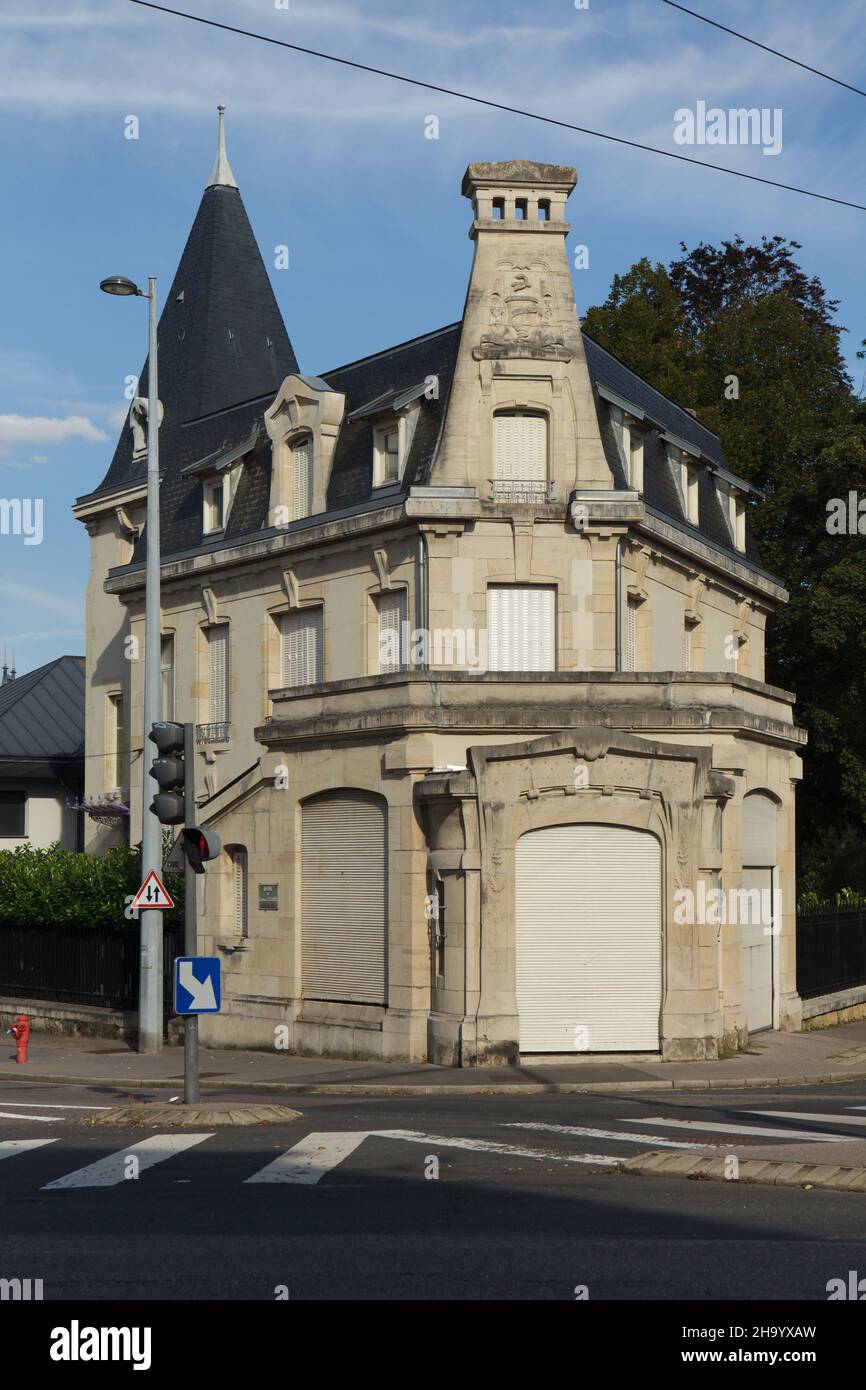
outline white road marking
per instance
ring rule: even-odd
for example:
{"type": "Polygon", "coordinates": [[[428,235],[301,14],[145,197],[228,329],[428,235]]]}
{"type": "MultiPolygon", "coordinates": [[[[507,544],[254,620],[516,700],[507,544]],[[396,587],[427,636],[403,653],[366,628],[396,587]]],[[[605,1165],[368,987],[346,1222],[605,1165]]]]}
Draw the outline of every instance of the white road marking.
{"type": "Polygon", "coordinates": [[[645,1145],[652,1142],[656,1146],[687,1150],[716,1148],[726,1146],[709,1143],[690,1143],[686,1141],[678,1141],[644,1133],[632,1133],[586,1127],[560,1125],[537,1122],[509,1122],[502,1127],[534,1130],[583,1137],[620,1140],[645,1145]]]}
{"type": "Polygon", "coordinates": [[[776,1138],[781,1142],[791,1139],[803,1139],[818,1142],[829,1142],[849,1139],[853,1136],[829,1133],[822,1133],[784,1128],[755,1127],[727,1124],[713,1121],[677,1120],[662,1117],[630,1119],[628,1123],[654,1125],[666,1128],[697,1129],[705,1132],[722,1133],[745,1136],[747,1135],[776,1138]]]}
{"type": "Polygon", "coordinates": [[[573,1155],[503,1144],[493,1141],[449,1137],[404,1130],[371,1131],[372,1137],[394,1138],[427,1145],[433,1147],[451,1147],[474,1151],[529,1158],[534,1160],[589,1164],[620,1165],[623,1159],[608,1155],[573,1155]]]}
{"type": "MultiPolygon", "coordinates": [[[[768,1111],[753,1111],[745,1113],[761,1116],[800,1120],[811,1120],[816,1122],[842,1124],[854,1126],[866,1126],[866,1116],[848,1116],[835,1113],[787,1112],[766,1110],[768,1111]]],[[[852,1138],[857,1136],[848,1136],[852,1138]]]]}
{"type": "Polygon", "coordinates": [[[353,1153],[368,1136],[368,1131],[350,1131],[346,1132],[312,1132],[280,1156],[245,1180],[247,1184],[272,1183],[317,1184],[325,1175],[353,1153]]]}
{"type": "Polygon", "coordinates": [[[199,1134],[159,1134],[122,1149],[104,1158],[44,1185],[42,1190],[115,1186],[125,1181],[126,1160],[131,1156],[138,1158],[138,1172],[142,1171],[197,1145],[213,1136],[211,1132],[199,1134]]]}
{"type": "Polygon", "coordinates": [[[58,1110],[109,1110],[116,1107],[108,1105],[102,1106],[61,1104],[50,1103],[16,1102],[2,1097],[0,1104],[22,1108],[36,1108],[58,1110]]]}
{"type": "Polygon", "coordinates": [[[12,1157],[24,1152],[57,1142],[56,1138],[40,1139],[9,1140],[0,1142],[0,1160],[12,1157]]]}
{"type": "Polygon", "coordinates": [[[27,1119],[32,1122],[44,1122],[49,1123],[62,1120],[63,1116],[36,1116],[22,1115],[19,1111],[12,1112],[0,1111],[0,1118],[9,1118],[17,1120],[27,1119]]]}

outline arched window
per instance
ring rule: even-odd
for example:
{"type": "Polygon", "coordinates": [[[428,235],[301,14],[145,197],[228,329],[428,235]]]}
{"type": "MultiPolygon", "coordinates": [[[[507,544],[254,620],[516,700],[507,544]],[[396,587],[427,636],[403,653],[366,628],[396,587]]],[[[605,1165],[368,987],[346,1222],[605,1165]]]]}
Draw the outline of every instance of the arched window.
{"type": "Polygon", "coordinates": [[[291,448],[292,460],[292,476],[293,520],[301,519],[311,514],[313,487],[313,444],[310,435],[295,441],[291,448]]]}
{"type": "Polygon", "coordinates": [[[231,909],[233,916],[234,932],[238,937],[248,937],[248,859],[246,847],[239,845],[230,845],[226,847],[231,873],[231,909]]]}
{"type": "Polygon", "coordinates": [[[494,417],[494,482],[546,483],[548,475],[548,423],[546,415],[538,411],[510,410],[498,412],[494,417]]]}

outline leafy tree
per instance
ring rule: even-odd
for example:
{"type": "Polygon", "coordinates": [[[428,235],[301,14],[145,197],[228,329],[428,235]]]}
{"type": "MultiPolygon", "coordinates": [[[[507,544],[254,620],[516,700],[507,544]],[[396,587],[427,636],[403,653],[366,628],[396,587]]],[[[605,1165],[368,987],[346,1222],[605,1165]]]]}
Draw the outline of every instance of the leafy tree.
{"type": "Polygon", "coordinates": [[[807,276],[795,259],[801,244],[773,235],[752,246],[739,237],[715,247],[702,243],[665,266],[643,259],[615,279],[605,304],[589,309],[583,327],[595,339],[678,403],[693,408],[702,422],[720,435],[730,468],[764,492],[750,519],[766,568],[784,578],[791,602],[768,624],[767,679],[797,693],[796,718],[810,733],[798,803],[798,855],[802,888],[829,899],[842,883],[866,890],[866,627],[866,554],[863,536],[828,534],[827,503],[854,490],[866,497],[866,407],[856,396],[841,353],[837,301],[829,300],[819,278],[807,276]]]}

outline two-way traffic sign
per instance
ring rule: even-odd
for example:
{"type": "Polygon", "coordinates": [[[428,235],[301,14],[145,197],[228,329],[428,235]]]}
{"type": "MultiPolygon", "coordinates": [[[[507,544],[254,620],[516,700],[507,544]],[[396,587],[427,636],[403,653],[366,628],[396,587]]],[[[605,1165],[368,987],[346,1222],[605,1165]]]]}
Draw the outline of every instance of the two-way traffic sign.
{"type": "Polygon", "coordinates": [[[183,1015],[220,1012],[221,997],[220,961],[218,957],[178,957],[175,962],[175,980],[174,999],[175,1013],[183,1015]]]}
{"type": "Polygon", "coordinates": [[[174,902],[155,871],[151,869],[130,905],[130,909],[169,909],[174,907],[174,902]]]}

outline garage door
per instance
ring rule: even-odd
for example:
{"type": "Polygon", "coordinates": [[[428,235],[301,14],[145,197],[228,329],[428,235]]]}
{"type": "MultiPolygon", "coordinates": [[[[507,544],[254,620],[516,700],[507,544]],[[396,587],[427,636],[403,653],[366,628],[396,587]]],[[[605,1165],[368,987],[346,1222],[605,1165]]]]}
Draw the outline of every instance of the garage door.
{"type": "Polygon", "coordinates": [[[661,939],[661,855],[659,842],[647,832],[600,825],[554,826],[525,834],[516,846],[516,932],[517,991],[521,1052],[626,1051],[659,1051],[662,970],[661,939]]]}
{"type": "Polygon", "coordinates": [[[323,794],[304,803],[302,811],[302,974],[304,998],[384,1005],[386,986],[387,861],[385,807],[381,799],[363,792],[350,790],[323,794]]]}

